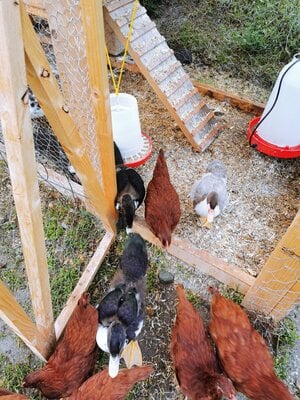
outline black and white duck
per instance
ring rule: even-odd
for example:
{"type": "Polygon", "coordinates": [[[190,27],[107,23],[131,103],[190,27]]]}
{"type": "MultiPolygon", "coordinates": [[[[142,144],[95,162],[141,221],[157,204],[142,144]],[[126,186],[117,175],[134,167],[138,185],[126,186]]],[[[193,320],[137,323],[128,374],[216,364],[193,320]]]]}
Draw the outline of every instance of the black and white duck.
{"type": "Polygon", "coordinates": [[[144,309],[145,295],[145,275],[147,270],[148,262],[146,244],[139,234],[131,234],[127,242],[126,246],[120,260],[120,267],[110,284],[110,290],[102,299],[97,307],[99,315],[99,324],[96,339],[98,345],[101,349],[109,354],[109,375],[113,377],[117,376],[119,369],[120,359],[123,358],[128,369],[135,365],[142,365],[142,355],[138,344],[137,339],[142,329],[145,315],[144,309]]]}

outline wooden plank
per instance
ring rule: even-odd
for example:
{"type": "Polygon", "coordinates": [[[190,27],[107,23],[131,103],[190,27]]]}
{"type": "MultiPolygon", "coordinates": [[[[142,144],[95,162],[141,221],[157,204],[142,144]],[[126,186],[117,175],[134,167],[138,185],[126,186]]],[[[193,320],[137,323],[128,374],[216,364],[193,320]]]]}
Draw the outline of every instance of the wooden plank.
{"type": "Polygon", "coordinates": [[[47,19],[47,14],[45,9],[43,0],[22,0],[25,5],[26,9],[27,12],[31,14],[39,16],[45,19],[47,19]]]}
{"type": "Polygon", "coordinates": [[[299,211],[287,231],[278,244],[270,256],[256,280],[255,283],[248,292],[243,301],[244,306],[273,316],[277,320],[281,318],[287,314],[293,306],[300,298],[299,286],[300,272],[300,253],[299,249],[300,237],[300,211],[299,211]]]}
{"type": "Polygon", "coordinates": [[[57,339],[59,338],[65,327],[65,326],[77,304],[78,300],[83,292],[85,292],[94,278],[102,262],[115,238],[115,235],[111,232],[107,232],[104,237],[101,241],[97,249],[83,273],[72,293],[69,298],[65,306],[58,317],[55,322],[55,330],[57,339]]]}
{"type": "Polygon", "coordinates": [[[3,320],[22,340],[41,360],[45,361],[49,354],[48,339],[45,337],[38,331],[36,326],[27,315],[23,308],[18,303],[13,295],[0,279],[0,316],[3,320]]]}
{"type": "Polygon", "coordinates": [[[243,98],[236,95],[216,88],[206,84],[195,81],[193,81],[193,84],[202,95],[210,96],[220,101],[226,101],[232,106],[240,109],[246,112],[255,114],[256,115],[261,115],[264,110],[264,104],[252,101],[248,99],[243,98]]]}
{"type": "MultiPolygon", "coordinates": [[[[202,273],[212,276],[228,286],[238,289],[241,293],[245,294],[254,283],[256,279],[244,272],[239,268],[231,265],[211,255],[206,251],[198,249],[187,240],[183,240],[173,235],[171,245],[166,249],[170,254],[175,256],[187,264],[197,267],[202,273]]],[[[146,223],[143,219],[136,217],[133,226],[133,231],[139,233],[143,238],[159,247],[162,247],[160,242],[149,229],[146,223]]]]}
{"type": "Polygon", "coordinates": [[[51,126],[76,172],[82,184],[84,191],[93,205],[97,215],[102,221],[106,229],[114,231],[115,227],[115,221],[111,219],[111,205],[109,205],[104,193],[97,178],[97,174],[87,153],[75,124],[68,111],[64,109],[64,101],[55,78],[52,73],[46,57],[35,33],[29,18],[24,9],[22,9],[22,20],[27,72],[27,76],[29,83],[51,126]]]}
{"type": "Polygon", "coordinates": [[[191,133],[194,137],[195,136],[199,133],[201,133],[201,131],[206,124],[214,117],[214,113],[213,112],[209,112],[199,123],[192,131],[191,133]]]}
{"type": "Polygon", "coordinates": [[[201,148],[202,151],[204,151],[209,145],[213,140],[219,132],[225,128],[225,125],[222,123],[217,123],[213,128],[205,138],[204,141],[202,138],[201,141],[199,144],[201,148]]]}
{"type": "Polygon", "coordinates": [[[196,114],[206,105],[205,101],[202,99],[195,108],[194,106],[193,108],[190,113],[189,113],[183,118],[182,119],[185,124],[196,114]]]}
{"type": "MultiPolygon", "coordinates": [[[[123,56],[117,57],[110,56],[110,58],[111,64],[113,68],[120,68],[122,63],[123,56]]],[[[124,65],[125,69],[131,72],[136,73],[140,73],[139,69],[135,63],[131,63],[127,61],[124,65]]]]}
{"type": "Polygon", "coordinates": [[[117,0],[113,1],[109,0],[109,1],[104,0],[105,5],[108,9],[111,13],[112,12],[131,3],[132,3],[132,0],[117,0]]]}
{"type": "Polygon", "coordinates": [[[88,67],[89,81],[91,89],[93,112],[95,117],[96,137],[97,143],[95,144],[100,158],[100,163],[102,174],[102,185],[108,206],[109,218],[113,223],[114,230],[116,230],[115,222],[117,218],[117,215],[114,204],[117,192],[115,168],[114,152],[109,89],[105,49],[105,39],[103,15],[102,0],[80,0],[81,7],[82,19],[85,36],[86,52],[88,67]]]}
{"type": "Polygon", "coordinates": [[[17,213],[24,256],[28,278],[33,310],[38,330],[44,338],[46,338],[49,349],[54,338],[52,308],[43,225],[34,151],[33,136],[29,106],[22,34],[19,7],[13,0],[0,1],[0,59],[5,61],[0,69],[0,101],[2,110],[1,119],[14,200],[17,213]]]}

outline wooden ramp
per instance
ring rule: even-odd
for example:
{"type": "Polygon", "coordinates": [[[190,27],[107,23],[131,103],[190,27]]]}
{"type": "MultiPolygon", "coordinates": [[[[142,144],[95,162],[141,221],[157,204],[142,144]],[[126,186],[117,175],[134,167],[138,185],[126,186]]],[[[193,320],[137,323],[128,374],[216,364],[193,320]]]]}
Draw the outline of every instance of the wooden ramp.
{"type": "MultiPolygon", "coordinates": [[[[175,120],[193,147],[199,151],[204,151],[213,140],[218,133],[221,127],[213,112],[208,107],[196,88],[194,86],[181,64],[176,58],[172,49],[169,48],[164,37],[158,31],[155,24],[148,16],[145,8],[139,4],[135,18],[128,51],[138,67],[175,120]]],[[[134,2],[134,0],[107,0],[104,3],[104,18],[106,23],[110,26],[120,42],[125,46],[127,36],[134,2]]]]}

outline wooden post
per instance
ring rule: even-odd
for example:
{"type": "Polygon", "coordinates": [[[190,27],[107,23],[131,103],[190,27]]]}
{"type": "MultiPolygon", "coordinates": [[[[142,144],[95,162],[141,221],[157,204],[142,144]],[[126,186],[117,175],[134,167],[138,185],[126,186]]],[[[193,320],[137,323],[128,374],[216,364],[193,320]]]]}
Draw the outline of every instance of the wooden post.
{"type": "Polygon", "coordinates": [[[23,309],[18,303],[13,295],[5,285],[0,280],[0,316],[6,323],[24,342],[39,358],[45,361],[48,355],[49,350],[48,345],[48,341],[37,329],[36,325],[32,322],[23,309]]]}
{"type": "Polygon", "coordinates": [[[21,11],[26,61],[27,73],[28,81],[42,108],[49,122],[77,173],[84,189],[97,215],[102,221],[106,229],[111,231],[115,231],[115,217],[112,213],[112,206],[108,202],[97,178],[97,175],[102,172],[96,172],[80,136],[77,127],[68,112],[64,107],[64,101],[55,78],[52,73],[49,64],[38,40],[26,11],[21,6],[21,11]]]}
{"type": "Polygon", "coordinates": [[[300,274],[300,211],[299,211],[289,228],[272,253],[256,280],[254,284],[250,289],[244,298],[243,305],[248,308],[256,310],[273,316],[275,320],[279,320],[287,314],[295,303],[300,300],[300,281],[299,283],[300,274]]]}
{"type": "Polygon", "coordinates": [[[116,213],[114,203],[117,191],[116,186],[116,180],[112,128],[107,67],[105,48],[105,41],[102,0],[81,0],[81,6],[82,20],[85,36],[86,54],[88,66],[88,72],[91,91],[91,97],[94,110],[97,144],[97,148],[100,158],[100,162],[102,173],[102,184],[108,204],[111,208],[110,212],[114,218],[116,213]]]}
{"type": "Polygon", "coordinates": [[[31,295],[33,309],[38,330],[43,337],[47,337],[49,347],[54,337],[53,318],[44,235],[40,200],[33,143],[33,135],[28,102],[28,94],[20,16],[18,3],[12,0],[2,0],[0,4],[0,57],[1,61],[0,76],[0,91],[1,119],[14,199],[17,213],[31,295]]]}

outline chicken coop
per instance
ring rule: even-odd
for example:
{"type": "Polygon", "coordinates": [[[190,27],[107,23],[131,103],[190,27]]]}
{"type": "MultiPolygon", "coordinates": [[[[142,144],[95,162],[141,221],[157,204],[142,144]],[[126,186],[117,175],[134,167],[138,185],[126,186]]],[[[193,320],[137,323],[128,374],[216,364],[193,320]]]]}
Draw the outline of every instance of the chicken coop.
{"type": "MultiPolygon", "coordinates": [[[[123,0],[80,0],[60,1],[46,0],[2,0],[0,6],[0,52],[2,60],[0,74],[0,110],[1,124],[0,149],[9,169],[13,199],[16,209],[34,316],[29,316],[8,288],[5,281],[0,281],[0,316],[40,359],[47,359],[54,339],[59,338],[81,295],[88,288],[115,240],[117,215],[115,209],[116,183],[109,95],[108,73],[105,50],[105,33],[109,32],[121,47],[125,44],[130,15],[123,7],[132,7],[133,1],[123,0]],[[54,321],[49,281],[49,258],[46,247],[39,185],[40,181],[75,202],[79,202],[102,223],[102,238],[96,250],[82,270],[75,289],[54,321]]],[[[195,246],[187,240],[174,236],[167,252],[230,287],[236,288],[244,295],[243,306],[272,316],[276,321],[285,316],[299,299],[300,253],[300,214],[299,212],[273,251],[259,274],[255,277],[195,246]]],[[[197,89],[182,71],[179,63],[168,54],[168,47],[162,36],[156,35],[155,42],[144,40],[148,47],[149,56],[139,54],[141,44],[132,36],[129,53],[189,142],[198,151],[203,151],[221,128],[197,89]],[[163,73],[169,74],[179,68],[174,77],[174,84],[164,87],[163,73]],[[175,85],[180,86],[180,99],[175,92],[175,85]],[[162,56],[159,60],[153,53],[156,48],[162,56]],[[180,115],[180,110],[185,103],[186,107],[180,115]]],[[[155,25],[147,16],[145,8],[139,5],[134,22],[145,36],[155,25]]],[[[146,240],[158,246],[160,242],[151,232],[143,219],[137,217],[132,228],[146,240]]]]}

